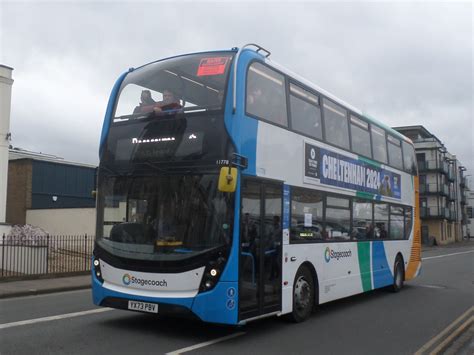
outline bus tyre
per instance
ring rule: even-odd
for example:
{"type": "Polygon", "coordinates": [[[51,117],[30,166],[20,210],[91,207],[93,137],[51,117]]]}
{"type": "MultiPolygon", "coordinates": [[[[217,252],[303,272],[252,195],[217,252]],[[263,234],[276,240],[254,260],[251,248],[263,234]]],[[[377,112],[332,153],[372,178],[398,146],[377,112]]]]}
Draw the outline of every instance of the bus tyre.
{"type": "Polygon", "coordinates": [[[395,262],[394,269],[394,280],[391,289],[392,292],[398,292],[403,288],[404,282],[404,268],[402,259],[399,257],[397,257],[395,262]]]}
{"type": "Polygon", "coordinates": [[[307,268],[303,266],[298,271],[296,275],[293,287],[293,311],[288,315],[290,320],[294,322],[302,322],[306,320],[311,314],[313,309],[314,303],[314,283],[313,278],[311,273],[307,268]]]}

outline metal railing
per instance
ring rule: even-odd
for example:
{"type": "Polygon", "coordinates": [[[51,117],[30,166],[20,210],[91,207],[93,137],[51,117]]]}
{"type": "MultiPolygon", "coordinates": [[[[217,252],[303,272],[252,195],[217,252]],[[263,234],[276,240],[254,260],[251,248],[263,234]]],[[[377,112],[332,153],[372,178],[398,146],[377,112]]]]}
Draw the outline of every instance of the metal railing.
{"type": "Polygon", "coordinates": [[[420,217],[426,219],[430,218],[439,219],[450,219],[451,215],[450,216],[450,211],[448,208],[442,207],[421,207],[420,210],[420,217]]]}
{"type": "Polygon", "coordinates": [[[418,167],[420,172],[429,171],[437,171],[441,172],[445,174],[448,174],[449,169],[449,165],[445,161],[439,160],[426,160],[424,161],[418,161],[418,167]]]}
{"type": "Polygon", "coordinates": [[[436,194],[448,196],[449,192],[449,186],[443,183],[438,184],[436,183],[431,183],[425,184],[427,183],[423,183],[419,185],[420,193],[421,194],[428,194],[428,193],[432,194],[436,194]]]}
{"type": "Polygon", "coordinates": [[[1,239],[0,252],[0,278],[12,278],[17,277],[50,275],[55,274],[63,274],[87,272],[91,270],[91,260],[94,243],[94,237],[86,235],[78,236],[69,236],[65,235],[59,236],[48,236],[31,238],[23,236],[8,236],[3,235],[1,239]]]}

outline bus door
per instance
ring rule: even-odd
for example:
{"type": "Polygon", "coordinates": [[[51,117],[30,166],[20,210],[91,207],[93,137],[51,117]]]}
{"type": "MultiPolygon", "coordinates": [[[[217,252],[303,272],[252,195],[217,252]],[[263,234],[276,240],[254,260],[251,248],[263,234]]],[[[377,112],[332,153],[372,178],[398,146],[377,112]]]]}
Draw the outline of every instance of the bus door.
{"type": "Polygon", "coordinates": [[[242,186],[240,242],[239,283],[239,319],[244,320],[264,314],[281,310],[281,273],[282,227],[282,184],[243,178],[242,186]]]}

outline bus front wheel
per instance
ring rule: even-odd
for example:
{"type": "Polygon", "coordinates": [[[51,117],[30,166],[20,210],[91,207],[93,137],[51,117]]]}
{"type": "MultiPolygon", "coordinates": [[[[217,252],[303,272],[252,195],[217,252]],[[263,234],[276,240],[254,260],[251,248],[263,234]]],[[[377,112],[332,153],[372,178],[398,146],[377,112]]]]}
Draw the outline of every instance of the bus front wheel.
{"type": "Polygon", "coordinates": [[[311,314],[313,309],[314,303],[314,283],[313,278],[311,273],[307,268],[303,266],[298,271],[296,275],[293,287],[293,311],[288,316],[289,319],[294,322],[302,322],[306,320],[311,314]]]}

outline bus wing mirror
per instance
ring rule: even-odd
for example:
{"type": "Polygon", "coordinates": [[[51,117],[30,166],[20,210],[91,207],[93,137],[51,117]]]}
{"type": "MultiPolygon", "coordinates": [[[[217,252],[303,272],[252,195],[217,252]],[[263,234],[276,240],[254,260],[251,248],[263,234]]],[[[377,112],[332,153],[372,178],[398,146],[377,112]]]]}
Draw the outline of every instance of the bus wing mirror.
{"type": "Polygon", "coordinates": [[[235,192],[237,183],[237,168],[233,167],[222,167],[220,171],[218,185],[218,190],[222,192],[235,192]]]}
{"type": "Polygon", "coordinates": [[[96,190],[92,190],[91,192],[91,196],[94,198],[96,198],[97,194],[97,191],[96,190]]]}

